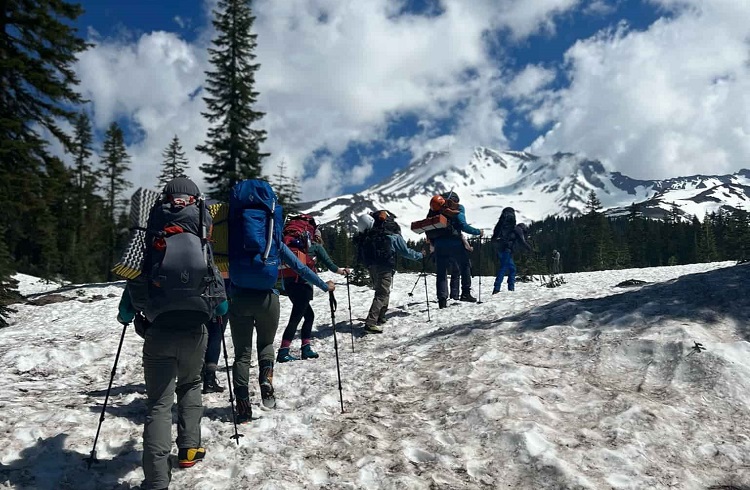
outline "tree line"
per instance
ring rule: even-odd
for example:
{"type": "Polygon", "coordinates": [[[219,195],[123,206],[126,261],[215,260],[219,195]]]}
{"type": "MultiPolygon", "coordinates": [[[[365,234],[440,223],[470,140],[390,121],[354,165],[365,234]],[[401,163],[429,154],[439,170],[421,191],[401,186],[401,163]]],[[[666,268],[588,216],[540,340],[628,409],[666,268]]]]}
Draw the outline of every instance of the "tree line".
{"type": "MultiPolygon", "coordinates": [[[[750,213],[743,210],[723,210],[708,214],[702,222],[695,217],[684,217],[675,206],[662,220],[645,218],[637,204],[631,205],[627,216],[609,217],[604,213],[594,191],[589,194],[585,214],[574,217],[551,216],[541,221],[529,223],[529,240],[534,249],[533,253],[515,253],[519,276],[549,274],[552,270],[552,251],[560,252],[562,272],[578,272],[687,264],[701,262],[750,259],[750,213]]],[[[335,263],[351,266],[356,264],[356,250],[352,244],[352,230],[343,223],[321,228],[325,245],[335,263]]],[[[472,239],[473,250],[471,254],[473,274],[494,275],[499,263],[496,247],[485,238],[480,245],[477,239],[472,239]]],[[[427,258],[422,264],[404,260],[398,260],[397,270],[404,272],[435,272],[435,262],[427,258]]],[[[355,281],[367,283],[367,272],[358,267],[355,281]]],[[[426,245],[424,240],[407,242],[412,249],[423,250],[426,245]]]]}
{"type": "MultiPolygon", "coordinates": [[[[92,109],[79,93],[75,65],[80,54],[92,46],[83,39],[73,24],[84,12],[81,5],[60,0],[36,0],[32,2],[0,2],[0,124],[0,235],[0,326],[4,326],[9,302],[18,297],[11,275],[18,270],[46,278],[63,278],[77,283],[111,279],[110,270],[126,243],[129,223],[127,204],[133,186],[127,179],[132,159],[127,150],[127,134],[116,120],[110,123],[99,148],[95,143],[90,116],[92,109]],[[65,164],[62,156],[49,149],[53,142],[59,143],[71,163],[65,164]]],[[[257,126],[265,114],[254,108],[259,94],[254,87],[259,64],[255,62],[256,35],[252,33],[254,20],[250,0],[218,0],[212,13],[215,36],[208,50],[210,66],[202,89],[207,111],[201,114],[211,123],[205,141],[195,147],[203,157],[198,166],[208,184],[207,195],[226,201],[230,187],[239,180],[263,178],[263,161],[270,155],[259,150],[268,135],[257,126]]],[[[165,145],[161,172],[153,188],[161,188],[168,179],[186,174],[190,166],[177,135],[165,145]]],[[[280,164],[275,175],[266,177],[279,191],[280,199],[292,212],[299,192],[298,180],[285,174],[285,164],[280,164]]]]}

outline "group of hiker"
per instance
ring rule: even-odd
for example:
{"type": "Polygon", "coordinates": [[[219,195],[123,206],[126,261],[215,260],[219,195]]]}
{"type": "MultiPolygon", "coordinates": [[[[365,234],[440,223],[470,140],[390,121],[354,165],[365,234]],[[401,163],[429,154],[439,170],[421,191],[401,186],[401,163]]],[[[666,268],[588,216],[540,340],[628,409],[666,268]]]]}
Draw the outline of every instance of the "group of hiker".
{"type": "MultiPolygon", "coordinates": [[[[334,263],[324,249],[320,231],[311,215],[300,215],[284,221],[272,187],[263,180],[244,180],[234,186],[229,197],[228,238],[228,273],[225,278],[215,265],[212,243],[212,219],[197,185],[187,178],[177,178],[165,184],[160,201],[151,209],[147,226],[142,274],[128,282],[119,305],[117,319],[123,326],[133,322],[144,340],[143,361],[148,411],[144,426],[143,447],[144,489],[168,488],[171,474],[168,459],[171,449],[172,406],[177,395],[178,433],[178,466],[188,468],[205,457],[206,451],[201,444],[202,393],[220,392],[224,390],[215,376],[228,319],[234,348],[230,399],[237,401],[232,411],[236,424],[252,420],[249,386],[253,336],[255,332],[261,407],[272,410],[276,405],[273,381],[274,364],[319,358],[311,343],[314,312],[310,304],[315,286],[325,292],[335,291],[335,282],[322,280],[314,270],[319,265],[346,277],[351,271],[334,263]],[[273,345],[280,320],[279,289],[291,300],[292,310],[277,352],[273,345]],[[293,355],[290,348],[302,320],[300,358],[293,355]]],[[[475,303],[471,290],[470,246],[463,234],[483,237],[483,231],[469,225],[457,194],[452,192],[431,198],[426,227],[429,249],[418,251],[408,248],[393,214],[385,210],[359,215],[354,239],[358,261],[368,268],[375,293],[362,329],[368,334],[383,333],[397,255],[413,261],[427,260],[429,250],[436,262],[438,308],[445,308],[449,298],[475,303]]],[[[513,208],[505,208],[494,230],[492,241],[498,244],[500,266],[493,293],[499,292],[504,276],[508,275],[508,290],[514,290],[515,272],[511,251],[518,245],[530,250],[524,224],[516,224],[513,208]]],[[[420,222],[415,222],[411,230],[420,231],[420,222]]]]}

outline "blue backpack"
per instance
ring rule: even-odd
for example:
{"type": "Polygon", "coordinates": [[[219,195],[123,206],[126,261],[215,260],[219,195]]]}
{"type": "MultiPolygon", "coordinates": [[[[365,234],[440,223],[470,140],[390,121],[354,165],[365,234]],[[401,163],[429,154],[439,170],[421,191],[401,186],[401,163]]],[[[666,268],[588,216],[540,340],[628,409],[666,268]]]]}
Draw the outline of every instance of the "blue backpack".
{"type": "Polygon", "coordinates": [[[280,265],[280,249],[282,242],[283,219],[281,206],[277,201],[276,195],[268,182],[260,180],[244,180],[233,186],[229,202],[229,244],[228,248],[229,262],[229,276],[232,283],[241,288],[259,290],[270,290],[275,286],[280,265]]]}

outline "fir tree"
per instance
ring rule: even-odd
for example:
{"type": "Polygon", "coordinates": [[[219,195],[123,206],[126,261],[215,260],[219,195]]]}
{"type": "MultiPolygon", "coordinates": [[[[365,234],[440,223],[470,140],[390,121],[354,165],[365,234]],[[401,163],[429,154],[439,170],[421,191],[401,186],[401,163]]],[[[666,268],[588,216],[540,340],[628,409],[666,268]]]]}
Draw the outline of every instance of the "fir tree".
{"type": "Polygon", "coordinates": [[[166,149],[163,151],[162,155],[164,159],[162,165],[162,171],[159,177],[159,188],[162,189],[166,183],[175,178],[186,176],[186,170],[190,167],[184,151],[176,134],[166,149]]]}
{"type": "Polygon", "coordinates": [[[76,119],[72,144],[74,161],[72,176],[72,202],[70,208],[70,239],[64,248],[64,266],[62,272],[73,282],[83,282],[102,279],[97,266],[102,262],[101,251],[107,241],[102,242],[102,233],[105,228],[103,220],[103,201],[96,193],[99,188],[99,175],[91,163],[93,139],[90,119],[85,112],[81,112],[76,119]]]}
{"type": "Polygon", "coordinates": [[[0,240],[0,328],[8,327],[7,318],[9,314],[15,312],[9,305],[19,299],[20,295],[16,292],[17,281],[12,278],[13,270],[11,258],[4,241],[0,240]]]}
{"type": "Polygon", "coordinates": [[[299,209],[297,205],[300,193],[299,188],[298,179],[294,178],[289,178],[286,174],[286,164],[283,159],[278,166],[277,173],[271,178],[271,184],[283,209],[285,216],[293,215],[298,213],[299,209]]]}
{"type": "Polygon", "coordinates": [[[257,34],[251,33],[255,18],[252,14],[249,0],[218,0],[213,21],[217,34],[208,50],[213,70],[206,72],[207,112],[203,114],[211,124],[205,143],[195,148],[210,158],[210,162],[202,164],[200,168],[206,175],[206,181],[210,186],[209,195],[220,200],[226,200],[233,185],[240,180],[260,178],[262,173],[262,160],[269,155],[260,151],[260,145],[266,140],[266,131],[257,128],[258,123],[265,114],[253,109],[259,94],[255,90],[255,73],[261,65],[254,63],[257,34]]]}
{"type": "MultiPolygon", "coordinates": [[[[74,88],[78,83],[73,67],[77,59],[77,55],[88,47],[70,24],[82,14],[82,7],[60,0],[38,0],[33,2],[3,1],[0,7],[0,121],[0,210],[0,228],[6,253],[20,266],[32,269],[45,260],[48,265],[56,261],[43,255],[49,251],[48,245],[57,241],[57,229],[53,226],[58,209],[53,209],[46,188],[55,183],[59,161],[50,155],[47,140],[52,137],[62,143],[64,148],[70,149],[70,139],[60,126],[61,121],[72,122],[75,115],[74,107],[83,100],[74,88]]],[[[7,284],[4,280],[0,286],[0,294],[5,294],[7,284]]]]}
{"type": "Polygon", "coordinates": [[[707,215],[698,231],[697,246],[697,257],[700,262],[711,262],[717,260],[718,256],[714,231],[711,221],[707,215]]]}
{"type": "Polygon", "coordinates": [[[101,163],[102,169],[102,184],[106,199],[106,207],[107,221],[109,228],[107,250],[107,262],[104,266],[108,277],[112,278],[109,270],[115,263],[119,232],[118,223],[118,218],[127,201],[121,197],[124,191],[130,187],[131,183],[126,180],[125,173],[130,170],[129,164],[130,158],[126,150],[123,133],[118,124],[113,122],[107,130],[103,145],[101,163]]]}

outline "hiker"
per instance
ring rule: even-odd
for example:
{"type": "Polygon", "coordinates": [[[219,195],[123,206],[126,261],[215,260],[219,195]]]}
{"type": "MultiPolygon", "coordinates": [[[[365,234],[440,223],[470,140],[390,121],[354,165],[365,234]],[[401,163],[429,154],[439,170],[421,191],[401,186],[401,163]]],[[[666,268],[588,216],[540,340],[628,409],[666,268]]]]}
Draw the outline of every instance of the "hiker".
{"type": "MultiPolygon", "coordinates": [[[[465,260],[452,259],[449,268],[450,274],[449,291],[451,300],[461,300],[459,293],[459,285],[464,293],[464,297],[463,301],[473,302],[477,301],[470,295],[471,285],[471,272],[472,268],[471,261],[471,253],[473,249],[463,233],[461,233],[463,248],[462,252],[465,256],[465,260]]],[[[452,199],[458,206],[458,211],[465,223],[465,209],[463,205],[459,204],[459,199],[457,194],[452,192],[441,195],[446,199],[452,199]]],[[[475,230],[472,226],[466,225],[466,230],[475,230]]]]}
{"type": "Polygon", "coordinates": [[[413,261],[420,261],[423,257],[422,253],[408,248],[400,232],[400,228],[391,213],[383,210],[368,214],[364,214],[358,217],[357,227],[359,233],[353,238],[358,251],[358,261],[368,267],[375,293],[364,327],[365,333],[378,334],[383,332],[382,325],[386,323],[385,315],[387,311],[397,255],[413,261]]]}
{"type": "Polygon", "coordinates": [[[234,186],[230,195],[229,216],[229,267],[231,308],[229,312],[230,328],[235,350],[235,359],[233,367],[237,422],[247,422],[253,417],[249,397],[249,378],[253,332],[257,333],[256,346],[262,407],[271,409],[276,407],[273,383],[274,351],[273,343],[278,328],[280,315],[279,292],[275,288],[281,262],[285,263],[304,280],[326,292],[332,291],[336,288],[332,281],[325,282],[312,270],[300,261],[297,257],[283,242],[282,230],[283,223],[281,207],[273,190],[265,180],[244,180],[234,186]]]}
{"type": "Polygon", "coordinates": [[[500,292],[504,276],[507,274],[508,278],[507,283],[509,291],[514,291],[515,285],[516,269],[512,254],[514,250],[521,246],[529,251],[533,250],[527,241],[528,227],[524,223],[516,224],[515,212],[513,208],[507,207],[502,212],[497,224],[494,229],[491,241],[496,244],[500,262],[492,294],[496,294],[500,292]]]}
{"type": "Polygon", "coordinates": [[[558,274],[561,272],[560,263],[560,255],[559,251],[555,250],[553,250],[552,255],[552,274],[558,274]]]}
{"type": "Polygon", "coordinates": [[[436,285],[439,308],[446,308],[449,292],[447,276],[449,267],[452,261],[456,261],[461,277],[461,296],[457,299],[468,302],[476,302],[476,298],[471,295],[471,268],[466,243],[463,237],[462,232],[477,236],[483,236],[483,231],[469,225],[466,220],[464,207],[459,204],[459,197],[454,191],[442,196],[438,195],[432,198],[428,217],[443,215],[447,220],[447,227],[428,231],[427,236],[435,250],[436,264],[436,285]]]}
{"type": "Polygon", "coordinates": [[[201,431],[200,422],[203,412],[201,393],[201,374],[207,342],[206,324],[213,316],[226,314],[228,306],[223,281],[213,262],[212,252],[209,244],[211,219],[197,186],[187,178],[176,178],[165,184],[162,200],[151,209],[147,225],[145,257],[141,273],[136,279],[128,281],[119,305],[117,320],[124,325],[133,321],[137,313],[144,318],[138,322],[144,338],[143,361],[147,400],[147,409],[143,437],[143,467],[145,478],[144,489],[167,489],[170,482],[170,465],[168,460],[172,445],[172,407],[176,392],[178,420],[177,429],[178,464],[184,469],[205,458],[206,451],[201,445],[201,431]]]}
{"type": "MultiPolygon", "coordinates": [[[[313,298],[313,289],[311,285],[300,279],[299,275],[290,268],[282,268],[283,287],[293,305],[289,320],[282,337],[282,341],[275,360],[280,363],[298,360],[300,359],[290,354],[290,347],[300,321],[304,318],[301,331],[301,359],[315,359],[319,357],[318,353],[313,350],[311,343],[312,329],[315,316],[310,302],[313,298]]],[[[313,228],[312,240],[307,236],[292,236],[293,231],[287,232],[288,229],[295,229],[299,227],[293,218],[288,220],[284,230],[284,239],[287,243],[288,236],[292,238],[287,245],[291,250],[302,252],[298,256],[302,262],[304,257],[312,267],[318,261],[324,265],[329,271],[342,275],[349,275],[349,269],[338,267],[331,259],[323,246],[321,230],[316,227],[313,219],[311,224],[313,228]]],[[[308,229],[302,233],[309,233],[308,229]]]]}

